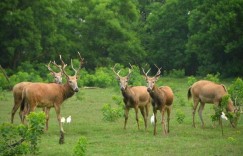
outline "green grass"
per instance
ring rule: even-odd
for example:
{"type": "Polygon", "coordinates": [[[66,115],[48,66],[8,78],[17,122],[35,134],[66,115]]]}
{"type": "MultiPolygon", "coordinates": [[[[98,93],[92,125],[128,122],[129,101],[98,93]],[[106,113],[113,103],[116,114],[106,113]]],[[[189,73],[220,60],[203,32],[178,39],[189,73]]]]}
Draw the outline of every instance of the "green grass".
{"type": "MultiPolygon", "coordinates": [[[[112,96],[121,96],[119,90],[111,88],[103,89],[81,89],[79,93],[71,98],[64,102],[61,111],[62,116],[72,116],[72,123],[64,125],[65,135],[65,143],[59,146],[59,128],[54,109],[51,108],[49,126],[49,130],[45,132],[41,139],[39,156],[54,156],[58,155],[63,156],[68,156],[73,154],[73,150],[80,137],[83,136],[88,139],[87,152],[87,156],[99,156],[103,155],[107,156],[122,155],[126,156],[139,155],[145,156],[162,155],[168,155],[172,156],[183,155],[189,156],[210,155],[241,155],[243,150],[243,122],[241,118],[237,128],[232,128],[228,121],[223,121],[224,132],[224,136],[222,136],[220,127],[217,122],[214,129],[210,116],[214,114],[212,105],[207,104],[203,113],[205,124],[205,128],[201,128],[201,124],[197,113],[196,116],[196,128],[192,128],[192,102],[187,100],[187,79],[177,79],[161,78],[158,85],[169,85],[173,89],[175,96],[170,125],[170,133],[166,136],[162,134],[162,127],[159,120],[158,124],[157,135],[153,137],[153,126],[149,123],[148,131],[145,132],[141,113],[139,116],[141,125],[138,131],[135,119],[134,110],[130,110],[127,128],[127,130],[123,130],[124,119],[122,118],[115,122],[104,122],[101,109],[105,103],[109,103],[115,106],[112,96]],[[178,109],[182,110],[186,115],[183,123],[179,124],[176,120],[175,114],[178,109]]],[[[3,97],[0,101],[0,124],[4,122],[10,122],[10,114],[13,104],[12,92],[5,92],[3,97]]],[[[14,123],[19,124],[20,120],[16,112],[14,123]]],[[[149,120],[152,113],[150,110],[149,120]]]]}

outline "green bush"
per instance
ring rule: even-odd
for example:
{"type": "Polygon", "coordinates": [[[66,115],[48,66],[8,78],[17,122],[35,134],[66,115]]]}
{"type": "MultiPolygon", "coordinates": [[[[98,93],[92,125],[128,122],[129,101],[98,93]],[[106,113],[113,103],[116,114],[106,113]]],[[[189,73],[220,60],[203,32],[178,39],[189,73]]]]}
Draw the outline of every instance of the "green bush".
{"type": "Polygon", "coordinates": [[[185,75],[185,69],[172,69],[171,71],[167,72],[165,70],[164,74],[165,76],[175,78],[183,78],[185,75]]]}
{"type": "Polygon", "coordinates": [[[112,70],[108,69],[110,68],[103,67],[99,67],[98,69],[97,67],[94,75],[94,84],[96,87],[100,87],[103,88],[112,86],[114,83],[113,84],[113,79],[112,70]]]}
{"type": "Polygon", "coordinates": [[[104,104],[102,108],[103,120],[108,121],[115,121],[119,118],[123,116],[123,110],[122,99],[115,96],[112,97],[112,98],[114,102],[115,102],[117,106],[116,108],[112,108],[111,105],[112,104],[104,104]]]}
{"type": "Polygon", "coordinates": [[[211,82],[219,83],[219,79],[220,73],[216,72],[218,73],[216,75],[212,74],[208,74],[203,78],[206,80],[213,81],[211,82]]]}
{"type": "Polygon", "coordinates": [[[176,112],[176,119],[179,124],[182,124],[183,123],[185,118],[185,114],[182,110],[178,109],[176,112]]]}
{"type": "Polygon", "coordinates": [[[2,74],[0,70],[0,86],[2,89],[6,89],[10,88],[10,84],[7,80],[3,73],[2,74]]]}
{"type": "Polygon", "coordinates": [[[188,76],[190,77],[187,77],[187,82],[188,86],[190,86],[194,84],[197,80],[196,77],[192,76],[188,76]]]}
{"type": "Polygon", "coordinates": [[[186,104],[186,102],[183,97],[179,96],[176,98],[178,98],[178,102],[180,106],[184,107],[186,104]]]}
{"type": "Polygon", "coordinates": [[[238,106],[242,105],[243,103],[243,82],[241,78],[237,78],[230,86],[228,90],[229,94],[230,94],[232,99],[233,99],[235,105],[238,106]]]}
{"type": "Polygon", "coordinates": [[[87,141],[86,137],[82,136],[81,136],[78,141],[75,147],[74,148],[74,156],[84,156],[86,154],[87,148],[87,141]]]}
{"type": "Polygon", "coordinates": [[[45,124],[45,114],[42,112],[39,113],[33,112],[27,116],[28,123],[27,127],[26,125],[15,125],[8,123],[3,123],[0,127],[0,155],[6,156],[11,155],[18,155],[31,153],[32,154],[36,154],[38,151],[38,144],[40,140],[40,137],[43,132],[45,124]]]}
{"type": "Polygon", "coordinates": [[[7,95],[5,90],[3,90],[0,86],[0,100],[2,101],[7,100],[7,96],[5,95],[7,95]]]}

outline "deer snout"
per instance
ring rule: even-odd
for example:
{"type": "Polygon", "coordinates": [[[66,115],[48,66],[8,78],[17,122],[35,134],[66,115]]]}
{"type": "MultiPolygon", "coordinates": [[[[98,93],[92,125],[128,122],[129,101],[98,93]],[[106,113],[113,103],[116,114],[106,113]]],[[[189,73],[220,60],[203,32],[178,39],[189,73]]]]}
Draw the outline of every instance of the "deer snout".
{"type": "Polygon", "coordinates": [[[79,88],[75,88],[74,91],[74,92],[78,92],[79,90],[79,88]]]}
{"type": "Polygon", "coordinates": [[[122,87],[120,88],[122,92],[123,91],[125,90],[125,87],[122,87]]]}
{"type": "Polygon", "coordinates": [[[149,86],[147,89],[148,92],[151,92],[152,90],[149,86]]]}

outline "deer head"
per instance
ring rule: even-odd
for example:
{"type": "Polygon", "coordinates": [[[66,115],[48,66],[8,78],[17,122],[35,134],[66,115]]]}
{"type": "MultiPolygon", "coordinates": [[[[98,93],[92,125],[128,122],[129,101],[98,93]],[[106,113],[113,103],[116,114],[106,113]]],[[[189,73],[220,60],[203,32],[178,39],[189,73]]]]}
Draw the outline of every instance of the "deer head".
{"type": "Polygon", "coordinates": [[[129,79],[130,79],[131,71],[130,67],[129,70],[129,72],[127,76],[123,77],[119,75],[119,74],[121,70],[120,69],[117,73],[115,70],[116,63],[115,65],[112,69],[114,73],[115,73],[117,77],[116,77],[119,82],[120,88],[123,92],[126,88],[127,88],[129,79]]]}
{"type": "Polygon", "coordinates": [[[161,73],[161,68],[159,68],[155,65],[158,69],[158,70],[155,76],[154,77],[150,77],[146,74],[148,74],[150,70],[150,68],[146,73],[142,67],[142,70],[144,75],[147,83],[147,89],[149,93],[153,88],[155,84],[156,81],[158,80],[161,73]]]}
{"type": "Polygon", "coordinates": [[[62,73],[61,66],[56,64],[54,60],[54,63],[50,61],[48,64],[49,65],[45,65],[51,73],[54,78],[54,82],[60,84],[62,83],[62,73]],[[57,72],[53,71],[53,70],[50,66],[51,63],[58,67],[60,71],[61,72],[57,72]]]}
{"type": "Polygon", "coordinates": [[[62,63],[62,71],[64,74],[66,76],[68,85],[71,87],[74,92],[78,92],[79,91],[77,81],[79,73],[80,70],[83,63],[83,59],[84,60],[79,53],[78,51],[78,53],[80,57],[80,65],[77,71],[73,66],[72,59],[71,62],[71,66],[75,73],[74,76],[71,76],[66,73],[64,69],[66,65],[62,59],[61,55],[60,54],[60,59],[62,63]]]}

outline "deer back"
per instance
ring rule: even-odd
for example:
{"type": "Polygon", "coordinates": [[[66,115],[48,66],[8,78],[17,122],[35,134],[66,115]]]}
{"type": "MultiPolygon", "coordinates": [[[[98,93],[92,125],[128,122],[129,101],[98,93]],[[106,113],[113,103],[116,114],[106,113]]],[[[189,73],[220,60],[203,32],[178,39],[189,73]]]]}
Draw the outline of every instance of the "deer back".
{"type": "Polygon", "coordinates": [[[162,96],[164,100],[164,103],[168,106],[172,105],[174,96],[173,92],[171,88],[167,86],[161,86],[160,88],[159,86],[159,90],[162,92],[162,96]]]}
{"type": "Polygon", "coordinates": [[[63,102],[65,98],[65,89],[64,85],[60,85],[55,83],[34,83],[27,85],[23,92],[22,97],[23,95],[23,99],[27,100],[27,103],[32,106],[29,107],[34,107],[37,105],[40,107],[52,107],[54,103],[55,104],[59,104],[63,102]]]}
{"type": "Polygon", "coordinates": [[[194,98],[198,98],[203,101],[201,102],[209,103],[213,103],[215,101],[220,101],[223,96],[227,94],[227,93],[224,87],[223,86],[210,81],[205,80],[201,80],[199,81],[198,81],[192,85],[191,90],[192,95],[194,98]]]}
{"type": "Polygon", "coordinates": [[[149,104],[150,102],[150,95],[149,95],[145,86],[129,86],[124,90],[122,90],[122,92],[124,99],[123,98],[125,105],[132,107],[134,107],[136,105],[143,107],[149,104]]]}

